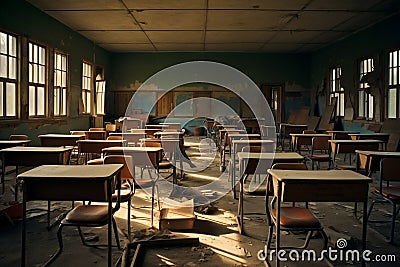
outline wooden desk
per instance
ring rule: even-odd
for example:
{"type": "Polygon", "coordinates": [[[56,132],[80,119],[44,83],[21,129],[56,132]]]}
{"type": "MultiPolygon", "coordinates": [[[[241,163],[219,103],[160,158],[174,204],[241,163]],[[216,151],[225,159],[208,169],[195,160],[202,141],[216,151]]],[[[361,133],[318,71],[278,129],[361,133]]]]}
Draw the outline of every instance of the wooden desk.
{"type": "MultiPolygon", "coordinates": [[[[239,161],[239,171],[240,177],[239,181],[240,185],[239,190],[238,213],[237,218],[239,230],[241,234],[243,231],[243,223],[244,207],[243,203],[244,191],[244,179],[246,174],[267,174],[267,170],[275,163],[300,163],[304,161],[304,157],[299,154],[294,152],[282,153],[260,153],[242,152],[238,152],[237,154],[239,161]],[[256,170],[252,173],[248,173],[247,166],[252,166],[257,166],[256,170]]],[[[236,191],[236,185],[234,185],[232,190],[236,191]]]]}
{"type": "Polygon", "coordinates": [[[348,131],[340,130],[342,131],[336,130],[329,130],[325,132],[330,135],[331,135],[333,141],[334,140],[347,140],[352,138],[348,135],[350,134],[357,134],[360,132],[354,131],[348,131]]]}
{"type": "Polygon", "coordinates": [[[281,143],[282,151],[284,151],[284,142],[286,137],[290,137],[290,134],[293,133],[301,133],[308,128],[308,125],[295,124],[281,123],[280,122],[280,126],[279,135],[281,143]]]}
{"type": "Polygon", "coordinates": [[[387,148],[387,142],[388,144],[390,134],[388,133],[358,133],[354,134],[349,134],[352,140],[381,140],[384,144],[384,150],[388,149],[387,148]]]}
{"type": "Polygon", "coordinates": [[[183,138],[184,134],[184,132],[182,131],[158,131],[153,134],[156,138],[166,137],[179,138],[183,138]]]}
{"type": "Polygon", "coordinates": [[[29,201],[39,200],[58,201],[74,201],[78,200],[89,201],[102,201],[106,200],[108,204],[108,266],[112,267],[112,256],[111,252],[112,238],[112,197],[115,187],[114,178],[124,166],[121,164],[106,164],[100,165],[44,165],[28,171],[22,174],[18,175],[18,179],[21,181],[23,189],[23,214],[22,235],[21,258],[21,266],[25,266],[26,258],[26,203],[29,201]],[[103,192],[103,197],[99,197],[99,192],[103,192]]]}
{"type": "Polygon", "coordinates": [[[365,169],[366,172],[369,177],[374,171],[379,171],[380,169],[380,162],[383,158],[387,158],[400,157],[400,152],[396,152],[376,151],[357,150],[355,151],[358,155],[357,160],[358,160],[357,167],[360,169],[365,169]]]}
{"type": "Polygon", "coordinates": [[[127,141],[129,146],[138,146],[139,144],[140,139],[145,137],[145,133],[140,133],[127,132],[123,133],[110,133],[110,136],[121,136],[123,140],[125,140],[127,141]]]}
{"type": "Polygon", "coordinates": [[[300,140],[304,141],[300,143],[303,145],[307,145],[311,146],[312,144],[312,138],[315,137],[330,137],[330,135],[326,134],[312,134],[294,133],[290,133],[291,139],[291,150],[294,151],[299,151],[297,146],[298,146],[299,139],[300,140]]]}
{"type": "Polygon", "coordinates": [[[154,125],[148,124],[145,125],[146,129],[156,129],[161,130],[170,128],[169,127],[169,125],[157,124],[152,124],[154,125]]]}
{"type": "MultiPolygon", "coordinates": [[[[276,221],[280,222],[280,204],[285,201],[292,202],[363,202],[362,239],[362,252],[366,249],[367,213],[367,208],[369,185],[373,180],[370,178],[352,171],[346,170],[313,171],[297,170],[283,170],[271,169],[267,172],[272,176],[274,187],[274,194],[277,198],[277,209],[276,221]],[[292,197],[290,199],[284,195],[289,192],[292,197]]],[[[276,224],[276,248],[280,249],[280,223],[276,224]]],[[[277,260],[275,265],[280,266],[277,260]]]]}
{"type": "Polygon", "coordinates": [[[85,165],[88,159],[88,154],[92,154],[92,153],[96,154],[100,154],[102,153],[102,149],[108,147],[112,147],[116,146],[117,147],[126,146],[127,144],[126,140],[79,140],[77,141],[78,147],[78,156],[77,165],[81,154],[84,153],[85,155],[85,165]]]}
{"type": "MultiPolygon", "coordinates": [[[[72,151],[72,147],[31,147],[13,147],[7,148],[0,150],[1,158],[2,156],[2,172],[1,177],[2,187],[2,191],[4,194],[5,188],[4,178],[5,174],[5,166],[16,166],[16,175],[18,175],[18,166],[37,166],[45,164],[64,164],[68,163],[69,155],[72,151]]],[[[15,193],[15,197],[17,200],[17,194],[18,190],[16,188],[15,193]]]]}
{"type": "Polygon", "coordinates": [[[0,149],[9,148],[9,147],[22,146],[29,144],[32,141],[30,140],[0,140],[0,149]]]}
{"type": "Polygon", "coordinates": [[[356,150],[371,150],[366,147],[371,146],[372,146],[377,143],[379,144],[384,142],[380,140],[328,140],[331,144],[332,161],[335,164],[337,154],[342,152],[340,151],[347,151],[344,153],[355,153],[356,150]]]}
{"type": "MultiPolygon", "coordinates": [[[[272,140],[240,140],[234,139],[231,144],[230,155],[231,158],[230,163],[229,173],[231,178],[232,184],[232,188],[234,188],[236,183],[236,157],[237,153],[241,152],[244,146],[260,146],[264,147],[266,152],[274,152],[275,148],[275,142],[272,140]]],[[[233,193],[235,200],[236,198],[236,192],[234,189],[233,193]]],[[[223,163],[222,167],[225,167],[225,158],[222,163],[223,163]]]]}
{"type": "Polygon", "coordinates": [[[63,146],[69,146],[73,147],[77,145],[76,141],[85,139],[85,135],[57,134],[46,134],[42,135],[37,136],[40,140],[42,146],[50,147],[63,146]]]}

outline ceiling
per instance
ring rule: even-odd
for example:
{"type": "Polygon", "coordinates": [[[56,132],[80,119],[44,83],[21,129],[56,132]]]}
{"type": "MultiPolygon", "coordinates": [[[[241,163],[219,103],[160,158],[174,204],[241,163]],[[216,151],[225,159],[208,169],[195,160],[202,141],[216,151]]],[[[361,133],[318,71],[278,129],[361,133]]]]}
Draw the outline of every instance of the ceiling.
{"type": "Polygon", "coordinates": [[[398,12],[400,8],[400,1],[396,0],[167,0],[26,0],[35,6],[107,50],[113,52],[162,51],[239,51],[252,52],[295,53],[313,51],[351,35],[380,21],[398,12]]]}

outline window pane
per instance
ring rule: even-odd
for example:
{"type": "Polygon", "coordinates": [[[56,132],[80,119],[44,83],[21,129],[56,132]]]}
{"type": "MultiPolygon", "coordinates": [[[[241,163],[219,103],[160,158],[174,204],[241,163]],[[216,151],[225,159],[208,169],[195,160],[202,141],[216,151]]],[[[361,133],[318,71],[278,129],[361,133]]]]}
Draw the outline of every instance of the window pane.
{"type": "Polygon", "coordinates": [[[11,58],[10,56],[9,61],[9,78],[12,79],[16,79],[16,58],[11,58]]]}
{"type": "Polygon", "coordinates": [[[59,106],[59,88],[55,88],[54,91],[54,115],[58,116],[59,114],[60,107],[59,106]]]}
{"type": "Polygon", "coordinates": [[[395,89],[389,89],[388,98],[388,118],[396,118],[396,106],[397,90],[395,89]]]}
{"type": "Polygon", "coordinates": [[[363,117],[365,116],[364,111],[364,95],[365,95],[364,91],[359,91],[358,100],[359,105],[358,106],[358,115],[359,117],[363,117]]]}
{"type": "Polygon", "coordinates": [[[3,105],[3,89],[4,83],[0,82],[0,116],[1,116],[5,115],[3,113],[4,108],[3,105]]]}
{"type": "Polygon", "coordinates": [[[12,36],[9,36],[9,51],[10,55],[16,57],[17,55],[17,38],[12,36]]]}
{"type": "Polygon", "coordinates": [[[62,108],[61,115],[66,115],[67,113],[66,109],[67,101],[67,91],[68,90],[64,89],[62,91],[62,100],[63,98],[62,104],[62,108]]]}
{"type": "Polygon", "coordinates": [[[0,55],[0,77],[8,78],[7,77],[7,57],[3,55],[0,55]]]}
{"type": "Polygon", "coordinates": [[[345,111],[344,100],[344,93],[341,93],[339,98],[340,102],[339,100],[340,104],[340,114],[338,115],[343,116],[344,116],[345,111]]]}
{"type": "Polygon", "coordinates": [[[88,113],[90,113],[91,109],[91,104],[90,93],[87,93],[86,96],[86,102],[87,106],[86,111],[88,113]]]}
{"type": "Polygon", "coordinates": [[[35,87],[33,86],[29,86],[29,114],[30,116],[34,116],[35,114],[35,102],[36,104],[35,98],[36,94],[35,96],[35,87]]]}
{"type": "Polygon", "coordinates": [[[7,83],[6,86],[6,98],[7,103],[6,108],[6,116],[16,116],[16,85],[13,83],[7,83]]]}
{"type": "Polygon", "coordinates": [[[393,71],[393,81],[392,85],[398,85],[398,68],[394,68],[393,71]]]}
{"type": "Polygon", "coordinates": [[[370,93],[368,96],[368,117],[369,119],[373,119],[374,115],[374,98],[370,93]]]}
{"type": "Polygon", "coordinates": [[[38,87],[37,90],[38,90],[37,101],[38,106],[37,107],[37,115],[44,115],[45,113],[45,91],[44,87],[38,87]]]}
{"type": "Polygon", "coordinates": [[[3,33],[0,33],[0,53],[8,54],[7,53],[7,34],[3,33]]]}
{"type": "Polygon", "coordinates": [[[67,84],[66,79],[66,72],[62,72],[62,78],[61,76],[62,83],[61,81],[61,86],[66,87],[67,84]]]}

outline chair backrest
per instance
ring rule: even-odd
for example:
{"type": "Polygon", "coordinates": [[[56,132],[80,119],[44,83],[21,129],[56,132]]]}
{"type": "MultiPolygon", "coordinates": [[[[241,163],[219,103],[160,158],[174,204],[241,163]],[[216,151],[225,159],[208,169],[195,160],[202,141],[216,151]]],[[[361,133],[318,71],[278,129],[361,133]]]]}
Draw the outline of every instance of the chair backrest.
{"type": "Polygon", "coordinates": [[[273,169],[290,170],[306,170],[308,169],[306,164],[304,163],[276,163],[270,168],[273,169]]]}
{"type": "Polygon", "coordinates": [[[313,154],[315,151],[320,151],[324,150],[328,151],[330,147],[329,143],[330,137],[328,136],[318,136],[312,138],[312,145],[311,149],[313,154]]]}
{"type": "Polygon", "coordinates": [[[85,133],[86,139],[93,140],[105,140],[106,138],[106,131],[102,130],[104,131],[96,131],[92,130],[94,131],[86,131],[85,133]]]}
{"type": "Polygon", "coordinates": [[[123,140],[122,136],[114,135],[113,136],[109,136],[108,135],[107,140],[123,140]]]}
{"type": "Polygon", "coordinates": [[[245,146],[242,148],[242,152],[254,152],[258,153],[263,152],[263,148],[264,147],[260,146],[256,145],[258,146],[245,146]]]}
{"type": "Polygon", "coordinates": [[[9,136],[9,140],[30,140],[28,136],[26,135],[13,135],[15,134],[9,136]]]}
{"type": "Polygon", "coordinates": [[[105,130],[108,132],[115,132],[116,130],[116,124],[114,124],[108,123],[110,124],[106,124],[105,130]]]}
{"type": "Polygon", "coordinates": [[[303,134],[316,134],[316,131],[314,130],[303,130],[303,134]]]}
{"type": "Polygon", "coordinates": [[[85,135],[85,132],[87,131],[70,131],[70,134],[73,135],[85,135]]]}
{"type": "Polygon", "coordinates": [[[89,131],[105,131],[105,128],[89,128],[89,131]]]}
{"type": "Polygon", "coordinates": [[[398,171],[399,170],[400,162],[400,158],[383,158],[381,161],[380,173],[380,177],[381,181],[400,181],[400,175],[398,171]]]}
{"type": "Polygon", "coordinates": [[[135,170],[133,161],[133,157],[128,155],[109,155],[105,157],[104,158],[104,164],[124,164],[124,166],[121,170],[121,180],[132,180],[134,177],[134,170],[135,170]]]}

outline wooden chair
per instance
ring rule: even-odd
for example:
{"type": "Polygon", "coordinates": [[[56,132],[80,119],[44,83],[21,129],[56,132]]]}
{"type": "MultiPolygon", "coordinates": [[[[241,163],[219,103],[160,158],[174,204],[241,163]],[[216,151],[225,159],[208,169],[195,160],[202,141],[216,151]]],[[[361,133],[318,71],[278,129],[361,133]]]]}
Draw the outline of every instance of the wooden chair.
{"type": "Polygon", "coordinates": [[[116,135],[111,135],[113,136],[108,136],[106,140],[123,140],[122,136],[116,135]]]}
{"type": "MultiPolygon", "coordinates": [[[[294,186],[288,187],[283,190],[279,182],[273,180],[272,183],[270,175],[267,182],[270,186],[269,187],[273,192],[273,200],[272,198],[270,209],[268,208],[270,216],[267,216],[269,223],[269,232],[267,240],[267,249],[271,249],[271,245],[273,228],[277,229],[276,238],[280,241],[280,231],[297,232],[307,232],[307,236],[303,246],[299,247],[289,246],[280,246],[280,242],[277,242],[278,247],[274,249],[278,251],[284,248],[306,248],[308,245],[314,231],[318,231],[322,234],[324,241],[324,249],[327,248],[328,237],[324,231],[321,223],[307,207],[300,207],[296,206],[288,207],[282,207],[282,202],[295,202],[299,200],[295,198],[299,193],[294,186]]],[[[281,164],[274,164],[271,169],[287,169],[306,170],[307,168],[305,164],[287,163],[281,164]]]]}
{"type": "MultiPolygon", "coordinates": [[[[380,169],[379,182],[379,186],[374,186],[374,192],[380,197],[377,200],[373,200],[368,211],[367,217],[369,218],[373,208],[376,203],[385,203],[389,202],[392,206],[391,230],[389,242],[394,243],[395,225],[396,217],[399,212],[400,208],[396,208],[396,204],[400,204],[400,185],[393,185],[393,183],[400,182],[400,176],[398,172],[400,164],[400,158],[385,158],[381,160],[380,169]]],[[[370,222],[388,222],[386,221],[369,221],[370,222]]]]}
{"type": "Polygon", "coordinates": [[[306,156],[312,163],[312,168],[314,171],[314,166],[316,161],[317,163],[317,167],[319,170],[320,166],[320,162],[329,162],[328,169],[332,168],[331,167],[331,161],[332,163],[330,152],[330,145],[328,141],[331,138],[327,136],[319,136],[317,137],[313,137],[312,140],[311,149],[310,154],[306,156]]]}
{"type": "MultiPolygon", "coordinates": [[[[90,130],[88,131],[86,131],[85,134],[86,139],[91,140],[105,140],[106,138],[106,131],[102,130],[97,131],[88,129],[90,130]]],[[[93,129],[95,128],[90,128],[93,129]]]]}
{"type": "Polygon", "coordinates": [[[88,131],[105,131],[105,128],[93,127],[88,129],[90,130],[88,131]]]}
{"type": "MultiPolygon", "coordinates": [[[[13,134],[9,136],[9,140],[30,140],[28,136],[26,135],[13,134]]],[[[23,146],[26,146],[26,144],[23,144],[23,146]]]]}

